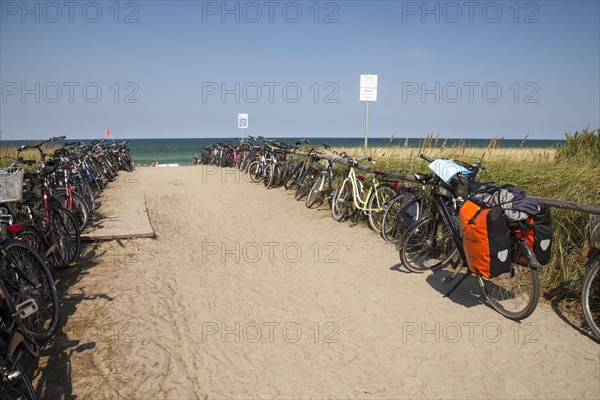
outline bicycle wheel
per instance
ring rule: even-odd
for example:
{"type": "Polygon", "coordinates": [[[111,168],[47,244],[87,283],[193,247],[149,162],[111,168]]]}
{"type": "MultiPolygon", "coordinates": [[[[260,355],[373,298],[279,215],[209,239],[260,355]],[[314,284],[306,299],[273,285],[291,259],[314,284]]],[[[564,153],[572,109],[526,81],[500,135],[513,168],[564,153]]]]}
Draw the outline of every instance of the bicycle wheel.
{"type": "Polygon", "coordinates": [[[297,162],[293,160],[290,160],[287,165],[285,174],[284,183],[284,187],[286,190],[290,189],[294,185],[303,164],[297,162]]]}
{"type": "Polygon", "coordinates": [[[254,161],[249,165],[248,170],[248,174],[250,178],[250,180],[254,183],[259,183],[261,182],[263,178],[261,165],[259,161],[254,161]]]}
{"type": "Polygon", "coordinates": [[[53,193],[53,196],[58,203],[64,208],[72,213],[75,217],[77,221],[79,230],[83,231],[87,225],[89,218],[90,212],[88,207],[84,199],[77,193],[73,192],[71,193],[72,201],[69,200],[69,195],[65,190],[60,190],[53,193]]]}
{"type": "Polygon", "coordinates": [[[407,230],[401,242],[401,247],[399,253],[401,263],[409,270],[413,272],[421,273],[427,270],[441,268],[447,265],[457,251],[450,229],[440,217],[435,225],[434,215],[428,215],[418,221],[407,230]]]}
{"type": "Polygon", "coordinates": [[[395,244],[399,243],[407,229],[420,218],[421,212],[421,204],[413,194],[409,192],[403,192],[390,201],[385,211],[381,224],[381,235],[384,240],[390,243],[395,244]]]}
{"type": "Polygon", "coordinates": [[[272,187],[278,187],[282,186],[283,176],[283,170],[282,165],[278,164],[275,166],[272,187]]]}
{"type": "Polygon", "coordinates": [[[279,183],[281,175],[281,169],[280,165],[276,164],[271,164],[273,165],[269,168],[270,172],[267,188],[271,189],[272,188],[279,186],[279,183]]]}
{"type": "Polygon", "coordinates": [[[320,207],[323,203],[325,198],[327,183],[325,178],[322,176],[315,181],[308,193],[306,200],[306,207],[310,209],[312,208],[316,208],[320,207]]]}
{"type": "Polygon", "coordinates": [[[311,171],[306,171],[299,180],[298,184],[296,185],[296,189],[294,197],[297,201],[301,200],[308,192],[309,189],[312,184],[311,185],[312,176],[311,171]]]}
{"type": "Polygon", "coordinates": [[[81,247],[81,240],[78,226],[74,217],[71,213],[64,209],[60,208],[52,208],[51,230],[52,236],[52,243],[58,246],[58,262],[56,267],[66,267],[75,265],[79,259],[81,247]]]}
{"type": "MultiPolygon", "coordinates": [[[[540,283],[537,269],[532,267],[526,263],[516,262],[524,257],[528,260],[528,257],[523,255],[524,250],[522,246],[528,246],[525,244],[515,243],[512,254],[513,260],[510,271],[493,278],[486,278],[480,275],[476,275],[480,287],[487,300],[494,309],[507,318],[517,321],[526,318],[533,313],[537,305],[540,294],[540,283]]],[[[529,249],[530,257],[536,257],[529,249]]]]}
{"type": "MultiPolygon", "coordinates": [[[[24,372],[19,363],[13,366],[8,360],[5,360],[4,356],[0,355],[0,370],[2,375],[0,378],[0,399],[5,400],[19,399],[26,400],[37,400],[38,398],[35,392],[28,376],[24,372]]],[[[0,342],[3,350],[6,346],[2,339],[0,342]]]]}
{"type": "Polygon", "coordinates": [[[95,197],[89,183],[82,181],[79,185],[78,193],[80,193],[87,205],[90,212],[94,211],[96,207],[96,202],[95,197]]]}
{"type": "Polygon", "coordinates": [[[32,335],[36,340],[43,341],[48,340],[56,331],[58,324],[59,309],[58,298],[54,281],[41,256],[19,240],[6,240],[2,245],[6,254],[0,261],[0,276],[15,305],[21,304],[31,299],[37,304],[38,310],[22,320],[23,325],[32,335]]]}
{"type": "Polygon", "coordinates": [[[582,303],[584,316],[588,325],[596,337],[600,338],[600,261],[600,257],[597,257],[594,262],[593,262],[584,282],[582,293],[582,303]]]}
{"type": "Polygon", "coordinates": [[[386,209],[387,203],[396,196],[397,192],[390,185],[380,185],[377,189],[373,191],[367,202],[367,209],[376,211],[368,211],[368,219],[369,225],[373,231],[379,234],[381,231],[381,223],[386,209]]]}
{"type": "Polygon", "coordinates": [[[264,170],[263,185],[268,188],[269,188],[269,182],[271,181],[273,164],[270,164],[266,166],[264,170]]]}
{"type": "Polygon", "coordinates": [[[339,185],[334,194],[332,198],[332,208],[331,206],[332,218],[336,221],[341,222],[350,216],[352,212],[353,208],[353,199],[352,186],[349,178],[347,178],[339,185]]]}
{"type": "Polygon", "coordinates": [[[26,244],[37,253],[43,257],[44,254],[47,249],[39,231],[32,226],[25,226],[21,232],[16,235],[16,239],[22,240],[26,244]]]}

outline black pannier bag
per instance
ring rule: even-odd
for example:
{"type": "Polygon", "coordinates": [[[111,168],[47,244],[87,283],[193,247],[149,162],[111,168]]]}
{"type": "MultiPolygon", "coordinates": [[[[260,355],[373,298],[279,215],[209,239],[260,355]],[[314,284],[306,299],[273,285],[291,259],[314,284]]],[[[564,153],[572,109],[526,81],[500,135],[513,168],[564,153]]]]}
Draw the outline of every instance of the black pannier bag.
{"type": "Polygon", "coordinates": [[[531,226],[527,239],[527,243],[532,249],[540,265],[547,265],[550,261],[551,257],[552,239],[552,229],[550,208],[545,206],[540,206],[540,212],[537,214],[531,217],[529,222],[531,226]]]}

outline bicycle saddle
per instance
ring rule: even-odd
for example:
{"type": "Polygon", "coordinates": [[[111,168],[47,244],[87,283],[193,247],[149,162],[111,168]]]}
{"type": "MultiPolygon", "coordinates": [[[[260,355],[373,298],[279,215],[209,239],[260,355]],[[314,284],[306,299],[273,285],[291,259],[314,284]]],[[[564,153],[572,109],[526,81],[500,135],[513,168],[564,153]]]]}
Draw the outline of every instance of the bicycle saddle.
{"type": "Polygon", "coordinates": [[[415,173],[414,176],[417,181],[424,184],[428,182],[433,179],[434,175],[432,174],[427,174],[415,173]]]}

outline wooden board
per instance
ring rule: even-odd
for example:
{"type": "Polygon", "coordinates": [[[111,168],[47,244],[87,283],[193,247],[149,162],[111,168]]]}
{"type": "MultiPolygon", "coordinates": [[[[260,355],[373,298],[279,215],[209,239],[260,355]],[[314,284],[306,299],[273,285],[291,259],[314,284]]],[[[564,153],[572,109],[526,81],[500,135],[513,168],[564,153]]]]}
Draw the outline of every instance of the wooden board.
{"type": "MultiPolygon", "coordinates": [[[[98,199],[99,206],[94,213],[93,218],[82,234],[82,241],[109,240],[135,238],[155,238],[155,233],[150,221],[145,196],[141,189],[141,185],[135,182],[129,181],[125,178],[110,184],[98,199]]],[[[121,171],[121,175],[127,174],[121,171]]]]}

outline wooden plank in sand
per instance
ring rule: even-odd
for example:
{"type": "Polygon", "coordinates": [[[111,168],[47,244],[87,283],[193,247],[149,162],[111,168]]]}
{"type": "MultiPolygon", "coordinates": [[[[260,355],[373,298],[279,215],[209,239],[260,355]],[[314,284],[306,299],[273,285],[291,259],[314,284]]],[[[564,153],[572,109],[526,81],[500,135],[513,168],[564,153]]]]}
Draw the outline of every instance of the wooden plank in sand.
{"type": "Polygon", "coordinates": [[[155,234],[149,218],[145,195],[141,190],[140,185],[124,179],[117,182],[111,183],[98,199],[99,207],[94,213],[94,218],[82,234],[82,241],[88,241],[107,240],[137,238],[154,238],[155,234]]]}

